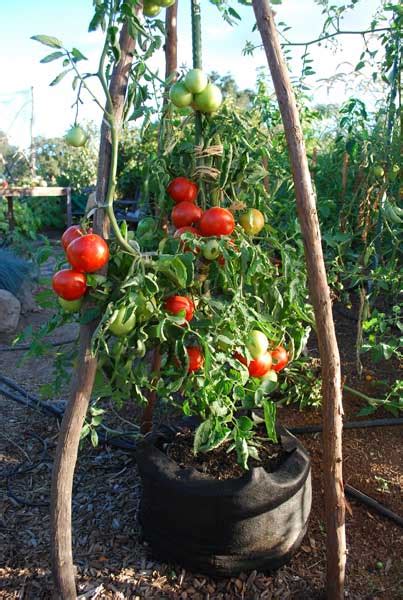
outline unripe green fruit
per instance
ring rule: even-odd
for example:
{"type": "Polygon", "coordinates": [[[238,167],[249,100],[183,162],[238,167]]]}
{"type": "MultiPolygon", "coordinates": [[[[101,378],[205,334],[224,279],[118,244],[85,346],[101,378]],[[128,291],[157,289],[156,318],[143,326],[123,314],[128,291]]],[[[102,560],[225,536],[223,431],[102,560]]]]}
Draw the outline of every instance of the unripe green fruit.
{"type": "Polygon", "coordinates": [[[200,69],[195,68],[190,70],[186,75],[184,80],[184,84],[188,91],[194,94],[200,93],[207,87],[208,83],[208,78],[206,74],[200,69]]]}
{"type": "Polygon", "coordinates": [[[86,144],[87,138],[86,133],[80,126],[76,125],[71,127],[65,136],[65,140],[68,145],[75,147],[80,147],[86,144]]]}
{"type": "Polygon", "coordinates": [[[212,113],[218,110],[222,102],[222,94],[220,89],[216,85],[209,83],[202,92],[194,96],[194,107],[199,111],[205,113],[212,113]]]}
{"type": "Polygon", "coordinates": [[[149,17],[153,17],[158,16],[161,10],[161,8],[157,3],[144,0],[143,8],[143,12],[144,16],[149,17]]]}
{"type": "Polygon", "coordinates": [[[252,330],[250,333],[247,344],[246,344],[251,356],[255,359],[259,358],[267,352],[269,346],[269,342],[267,336],[262,332],[258,330],[252,330]]]}
{"type": "Polygon", "coordinates": [[[82,304],[82,300],[81,298],[77,300],[66,300],[60,297],[59,296],[58,301],[61,307],[65,312],[72,313],[78,312],[80,309],[82,304]]]}
{"type": "Polygon", "coordinates": [[[171,87],[169,95],[170,99],[174,105],[180,108],[184,108],[190,106],[193,100],[193,95],[186,89],[185,85],[181,82],[177,82],[171,87]]]}

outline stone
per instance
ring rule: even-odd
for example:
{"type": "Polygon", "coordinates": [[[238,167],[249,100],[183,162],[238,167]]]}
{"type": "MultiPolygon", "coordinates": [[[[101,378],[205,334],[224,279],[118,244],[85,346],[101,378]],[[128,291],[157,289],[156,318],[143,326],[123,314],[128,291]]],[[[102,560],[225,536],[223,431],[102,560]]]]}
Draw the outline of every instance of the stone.
{"type": "Polygon", "coordinates": [[[0,288],[0,333],[12,333],[16,330],[19,320],[21,312],[21,303],[15,296],[8,291],[0,288]]]}

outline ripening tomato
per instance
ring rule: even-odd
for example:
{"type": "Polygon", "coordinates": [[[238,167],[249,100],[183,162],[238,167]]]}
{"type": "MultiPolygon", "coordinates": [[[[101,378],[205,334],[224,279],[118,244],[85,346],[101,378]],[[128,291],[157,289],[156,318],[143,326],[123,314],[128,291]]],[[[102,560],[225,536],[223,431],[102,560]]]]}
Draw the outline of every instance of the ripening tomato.
{"type": "Polygon", "coordinates": [[[172,199],[175,203],[179,203],[185,201],[194,203],[196,199],[199,189],[197,184],[184,177],[177,177],[170,182],[167,188],[167,192],[172,199]]]}
{"type": "Polygon", "coordinates": [[[272,358],[270,352],[267,352],[259,357],[250,361],[249,365],[246,358],[235,351],[234,358],[235,358],[248,367],[249,375],[252,377],[262,377],[267,374],[270,370],[272,366],[272,358]]]}
{"type": "Polygon", "coordinates": [[[272,367],[273,371],[279,372],[285,368],[289,361],[288,354],[286,350],[283,346],[279,345],[275,349],[271,351],[272,361],[273,362],[272,367]]]}
{"type": "Polygon", "coordinates": [[[86,277],[83,273],[70,269],[65,269],[55,273],[52,279],[52,285],[53,289],[57,295],[65,300],[76,300],[84,296],[87,288],[86,281],[86,277]]]}
{"type": "Polygon", "coordinates": [[[175,295],[168,298],[165,302],[164,306],[167,311],[171,314],[176,315],[182,311],[185,311],[185,318],[188,322],[193,318],[195,307],[192,299],[186,296],[175,295]]]}
{"type": "Polygon", "coordinates": [[[78,271],[88,273],[92,273],[97,271],[103,267],[109,261],[109,248],[106,242],[101,237],[96,234],[87,234],[70,243],[67,249],[67,258],[71,265],[78,271]]]}
{"type": "Polygon", "coordinates": [[[186,349],[189,359],[188,373],[190,373],[199,370],[203,366],[204,362],[204,357],[199,347],[189,346],[191,347],[186,347],[186,349]]]}
{"type": "Polygon", "coordinates": [[[202,235],[208,237],[212,236],[214,237],[218,237],[226,235],[231,235],[235,227],[234,217],[230,211],[224,208],[216,207],[212,207],[204,212],[200,220],[198,227],[202,235]]]}
{"type": "Polygon", "coordinates": [[[68,246],[72,241],[81,237],[85,234],[80,225],[72,225],[64,231],[64,232],[61,239],[61,243],[65,251],[66,251],[68,246]]]}
{"type": "Polygon", "coordinates": [[[269,345],[269,341],[266,335],[262,332],[258,330],[252,330],[249,335],[246,345],[250,353],[254,359],[258,358],[267,352],[269,345]]]}
{"type": "Polygon", "coordinates": [[[253,236],[258,234],[263,228],[265,224],[265,219],[263,213],[257,209],[251,208],[245,213],[240,217],[239,222],[242,227],[246,233],[253,236]]]}
{"type": "Polygon", "coordinates": [[[202,216],[203,212],[202,212],[201,208],[190,202],[184,201],[176,205],[173,209],[171,215],[173,225],[178,229],[183,227],[192,225],[198,222],[202,216]]]}

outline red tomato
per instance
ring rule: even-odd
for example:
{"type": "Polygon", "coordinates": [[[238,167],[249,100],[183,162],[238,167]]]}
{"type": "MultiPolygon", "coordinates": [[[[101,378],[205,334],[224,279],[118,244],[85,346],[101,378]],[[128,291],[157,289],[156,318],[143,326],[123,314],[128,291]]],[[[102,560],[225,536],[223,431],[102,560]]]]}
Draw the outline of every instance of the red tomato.
{"type": "Polygon", "coordinates": [[[109,249],[107,243],[99,235],[90,233],[92,234],[86,234],[70,243],[67,249],[67,258],[70,263],[77,271],[89,273],[95,272],[102,268],[109,260],[109,249]]]}
{"type": "Polygon", "coordinates": [[[203,366],[204,362],[204,357],[199,347],[195,347],[191,346],[186,348],[188,354],[189,360],[188,372],[190,373],[199,370],[203,366]]]}
{"type": "Polygon", "coordinates": [[[81,237],[86,233],[82,230],[80,225],[73,225],[66,229],[62,236],[61,240],[61,244],[66,252],[68,246],[72,241],[81,237]]]}
{"type": "Polygon", "coordinates": [[[185,201],[193,203],[195,202],[198,192],[198,185],[195,183],[184,177],[178,177],[173,179],[168,186],[167,191],[170,196],[175,203],[179,203],[185,201]]]}
{"type": "Polygon", "coordinates": [[[203,213],[201,208],[192,203],[187,201],[183,201],[176,205],[173,209],[171,215],[172,221],[174,225],[177,229],[195,224],[201,218],[203,213]]]}
{"type": "Polygon", "coordinates": [[[286,350],[283,346],[279,345],[275,349],[271,351],[272,360],[273,362],[272,369],[277,372],[279,372],[286,367],[289,361],[288,354],[286,350]]]}
{"type": "Polygon", "coordinates": [[[171,314],[176,315],[181,311],[185,310],[185,317],[188,322],[193,318],[195,307],[192,299],[186,296],[175,295],[168,298],[165,302],[165,309],[171,314]]]}
{"type": "Polygon", "coordinates": [[[270,352],[267,352],[258,358],[251,360],[248,365],[246,358],[237,352],[235,352],[233,356],[243,364],[248,366],[249,375],[252,377],[262,377],[268,373],[272,367],[272,357],[270,352]]]}
{"type": "Polygon", "coordinates": [[[231,235],[235,227],[234,217],[230,211],[226,209],[218,207],[212,207],[204,212],[200,220],[199,227],[200,231],[203,236],[216,236],[231,235]]]}
{"type": "Polygon", "coordinates": [[[86,281],[86,276],[82,273],[69,269],[65,269],[55,273],[52,279],[52,285],[53,289],[57,295],[65,300],[76,300],[82,297],[85,293],[87,288],[86,281]]]}

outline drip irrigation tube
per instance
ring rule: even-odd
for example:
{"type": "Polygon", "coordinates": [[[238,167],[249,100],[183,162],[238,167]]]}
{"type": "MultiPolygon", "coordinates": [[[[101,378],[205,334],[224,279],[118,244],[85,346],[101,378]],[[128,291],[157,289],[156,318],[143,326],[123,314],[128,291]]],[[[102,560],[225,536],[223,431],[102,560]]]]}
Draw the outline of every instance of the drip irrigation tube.
{"type": "Polygon", "coordinates": [[[398,515],[381,504],[371,497],[360,491],[348,484],[345,484],[344,488],[346,494],[356,499],[370,507],[374,509],[381,514],[396,522],[399,526],[403,527],[403,518],[398,515]]]}

